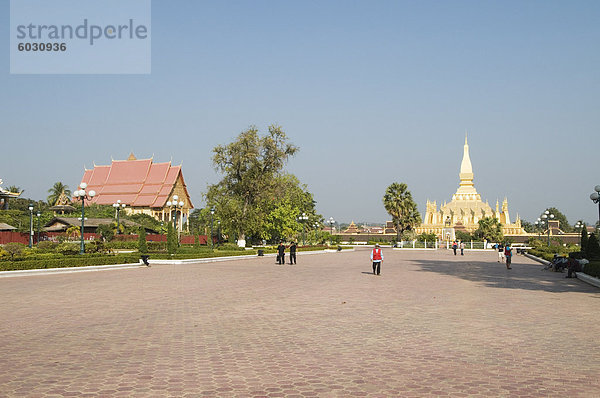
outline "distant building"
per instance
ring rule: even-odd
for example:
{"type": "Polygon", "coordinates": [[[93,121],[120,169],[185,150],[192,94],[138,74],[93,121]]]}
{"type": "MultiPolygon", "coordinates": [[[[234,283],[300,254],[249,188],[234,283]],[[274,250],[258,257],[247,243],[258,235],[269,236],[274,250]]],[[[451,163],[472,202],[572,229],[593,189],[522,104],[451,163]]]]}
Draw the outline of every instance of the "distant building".
{"type": "Polygon", "coordinates": [[[53,211],[55,216],[59,214],[64,215],[66,213],[73,213],[76,209],[70,204],[72,203],[69,197],[65,194],[64,190],[63,190],[53,206],[48,209],[53,211]]]}
{"type": "Polygon", "coordinates": [[[96,196],[89,202],[104,205],[112,205],[119,200],[126,205],[124,210],[128,214],[148,214],[159,221],[172,222],[175,216],[178,231],[182,231],[184,225],[188,220],[190,211],[194,208],[192,203],[183,177],[181,165],[173,167],[170,162],[164,163],[154,163],[152,158],[148,159],[137,159],[132,153],[127,160],[112,161],[111,165],[101,166],[95,165],[93,169],[85,170],[81,182],[87,183],[87,191],[96,190],[96,196]],[[167,206],[167,202],[183,202],[182,207],[167,206]]]}
{"type": "Polygon", "coordinates": [[[343,232],[343,233],[350,234],[357,234],[361,232],[357,226],[355,225],[354,221],[352,221],[348,228],[344,231],[343,232]]]}
{"type": "MultiPolygon", "coordinates": [[[[14,198],[18,198],[21,194],[23,192],[14,193],[16,192],[11,192],[7,190],[5,190],[0,186],[0,210],[8,210],[9,206],[9,199],[14,198]]],[[[3,185],[2,184],[2,179],[0,179],[0,185],[3,185]]]]}
{"type": "MultiPolygon", "coordinates": [[[[55,217],[44,225],[44,231],[49,232],[66,232],[71,227],[81,227],[81,221],[76,218],[71,218],[55,217]]],[[[84,225],[84,233],[96,233],[99,225],[112,225],[115,221],[111,218],[86,218],[84,225]]],[[[140,225],[129,220],[121,220],[120,223],[128,227],[140,228],[140,225]]],[[[147,232],[155,233],[156,231],[146,228],[147,232]]]]}
{"type": "Polygon", "coordinates": [[[460,230],[471,233],[479,227],[478,221],[486,217],[494,217],[501,223],[504,235],[528,235],[522,227],[518,214],[514,223],[511,223],[508,207],[508,201],[505,197],[501,207],[497,201],[494,211],[488,203],[482,201],[480,194],[476,191],[473,181],[474,176],[470,159],[467,138],[465,137],[464,151],[460,171],[460,184],[450,203],[444,202],[438,211],[436,202],[427,201],[426,212],[423,223],[416,230],[416,234],[427,233],[435,233],[438,237],[454,239],[454,232],[460,230]]]}

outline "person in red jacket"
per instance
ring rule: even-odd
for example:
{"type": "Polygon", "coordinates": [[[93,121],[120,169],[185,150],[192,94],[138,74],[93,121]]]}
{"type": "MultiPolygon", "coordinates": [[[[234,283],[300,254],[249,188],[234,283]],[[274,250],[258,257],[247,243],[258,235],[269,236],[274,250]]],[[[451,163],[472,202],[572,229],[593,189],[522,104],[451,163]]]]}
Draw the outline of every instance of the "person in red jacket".
{"type": "Polygon", "coordinates": [[[376,244],[374,249],[372,250],[371,255],[370,257],[373,264],[373,274],[380,275],[380,272],[381,264],[383,260],[383,254],[379,244],[376,244]]]}

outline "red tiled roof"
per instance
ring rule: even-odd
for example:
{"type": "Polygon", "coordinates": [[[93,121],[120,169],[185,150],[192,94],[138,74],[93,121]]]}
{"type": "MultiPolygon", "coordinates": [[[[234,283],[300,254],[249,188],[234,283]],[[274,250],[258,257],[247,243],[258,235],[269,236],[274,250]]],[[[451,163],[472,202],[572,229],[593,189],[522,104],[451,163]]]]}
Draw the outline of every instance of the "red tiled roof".
{"type": "MultiPolygon", "coordinates": [[[[152,159],[113,161],[111,165],[105,166],[96,166],[91,170],[85,170],[82,181],[88,184],[86,191],[95,190],[97,194],[90,203],[103,204],[113,204],[118,200],[127,205],[137,207],[163,207],[173,189],[181,172],[181,166],[171,166],[171,163],[153,163],[152,159]]],[[[188,195],[188,206],[193,207],[188,195]]],[[[187,190],[184,182],[184,187],[187,195],[187,190]]]]}

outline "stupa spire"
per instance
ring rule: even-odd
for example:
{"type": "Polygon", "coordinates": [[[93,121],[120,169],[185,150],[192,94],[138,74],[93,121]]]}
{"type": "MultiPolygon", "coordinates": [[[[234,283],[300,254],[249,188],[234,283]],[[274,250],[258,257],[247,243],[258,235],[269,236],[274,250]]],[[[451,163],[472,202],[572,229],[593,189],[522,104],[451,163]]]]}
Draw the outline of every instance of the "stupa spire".
{"type": "Polygon", "coordinates": [[[476,190],[474,186],[473,179],[474,176],[470,159],[469,152],[469,147],[468,143],[467,134],[465,134],[465,143],[463,149],[463,156],[461,164],[459,176],[460,178],[460,185],[454,197],[458,199],[461,198],[465,199],[472,200],[479,198],[476,190]]]}

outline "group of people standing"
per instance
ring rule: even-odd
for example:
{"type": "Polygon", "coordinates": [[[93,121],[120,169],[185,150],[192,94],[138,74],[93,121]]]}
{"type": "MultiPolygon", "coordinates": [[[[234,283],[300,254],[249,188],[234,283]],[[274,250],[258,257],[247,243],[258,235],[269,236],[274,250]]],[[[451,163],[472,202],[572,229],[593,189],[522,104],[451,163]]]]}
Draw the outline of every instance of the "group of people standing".
{"type": "MultiPolygon", "coordinates": [[[[280,242],[279,246],[277,248],[277,262],[280,266],[285,264],[285,250],[286,248],[283,242],[280,242]]],[[[296,256],[297,246],[296,242],[292,241],[289,247],[290,261],[289,265],[296,264],[296,256]]]]}
{"type": "Polygon", "coordinates": [[[513,269],[511,268],[512,258],[512,248],[511,248],[509,243],[504,244],[500,243],[493,245],[494,249],[498,251],[498,262],[506,263],[507,270],[508,269],[513,269]]]}
{"type": "Polygon", "coordinates": [[[465,246],[464,242],[458,242],[455,240],[454,242],[453,240],[452,248],[455,256],[456,254],[457,256],[457,249],[461,248],[460,249],[460,254],[463,255],[464,255],[464,250],[465,246]]]}

